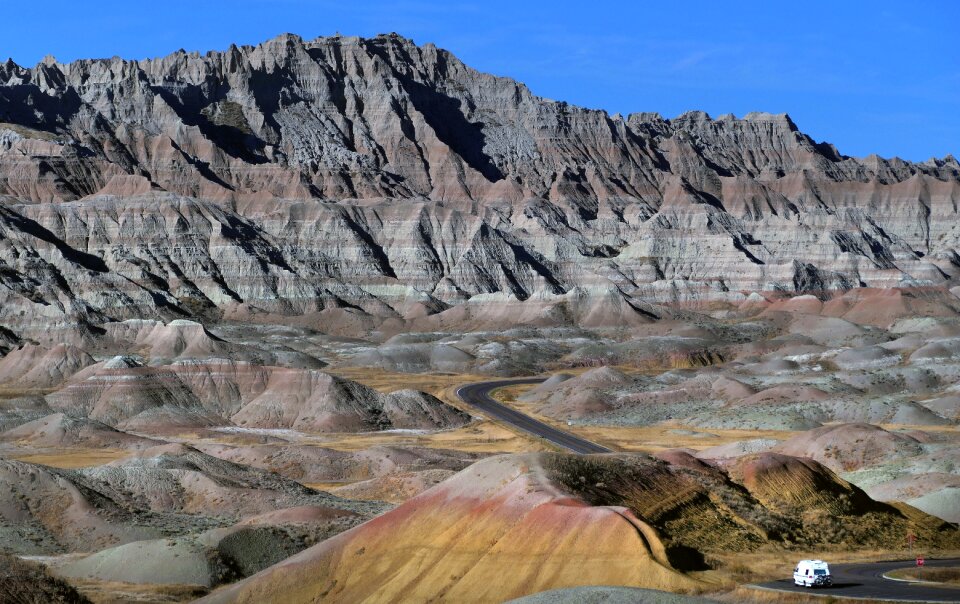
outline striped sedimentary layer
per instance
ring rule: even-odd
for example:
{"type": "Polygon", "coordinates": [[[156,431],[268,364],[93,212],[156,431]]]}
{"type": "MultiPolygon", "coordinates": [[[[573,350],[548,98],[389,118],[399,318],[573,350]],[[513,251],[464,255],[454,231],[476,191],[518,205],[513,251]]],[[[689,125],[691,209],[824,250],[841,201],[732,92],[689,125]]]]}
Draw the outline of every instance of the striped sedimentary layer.
{"type": "Polygon", "coordinates": [[[611,115],[537,97],[518,82],[477,72],[446,51],[391,35],[367,39],[335,37],[305,41],[293,35],[204,55],[182,52],[147,61],[85,60],[62,64],[50,59],[28,70],[8,61],[0,69],[0,321],[18,333],[37,333],[53,324],[101,323],[134,317],[266,319],[294,315],[353,334],[388,323],[403,326],[464,306],[435,323],[471,322],[490,298],[516,305],[502,321],[618,325],[652,318],[648,303],[741,302],[753,292],[824,292],[866,285],[880,288],[947,284],[957,273],[956,207],[960,194],[960,164],[952,157],[920,163],[844,156],[830,145],[813,141],[786,116],[754,113],[740,119],[690,112],[669,121],[655,114],[611,115]]]}

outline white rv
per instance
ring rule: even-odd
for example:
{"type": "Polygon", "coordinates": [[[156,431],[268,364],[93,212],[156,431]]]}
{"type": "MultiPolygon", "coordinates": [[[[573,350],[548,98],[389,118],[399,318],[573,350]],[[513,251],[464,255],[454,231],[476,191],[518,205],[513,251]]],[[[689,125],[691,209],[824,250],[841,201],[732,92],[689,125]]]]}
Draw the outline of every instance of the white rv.
{"type": "Polygon", "coordinates": [[[808,587],[827,586],[832,585],[832,577],[827,563],[821,560],[801,560],[795,569],[793,577],[795,585],[808,587]]]}

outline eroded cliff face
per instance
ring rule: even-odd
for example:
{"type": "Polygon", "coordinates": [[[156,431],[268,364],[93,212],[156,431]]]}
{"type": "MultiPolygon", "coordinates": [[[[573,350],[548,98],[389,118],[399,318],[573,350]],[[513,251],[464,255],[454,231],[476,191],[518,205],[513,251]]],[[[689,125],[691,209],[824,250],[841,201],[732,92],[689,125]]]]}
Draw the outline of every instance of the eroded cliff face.
{"type": "Polygon", "coordinates": [[[957,204],[960,199],[960,164],[952,157],[918,164],[872,157],[855,160],[801,133],[787,115],[749,114],[742,119],[692,112],[668,121],[655,114],[611,115],[537,97],[516,81],[476,72],[445,51],[391,34],[370,39],[335,37],[306,41],[288,34],[261,44],[202,55],[180,51],[155,61],[85,60],[63,65],[49,59],[28,70],[8,61],[0,69],[0,323],[33,338],[63,324],[81,338],[107,321],[136,317],[259,318],[296,315],[352,333],[383,325],[446,328],[495,302],[524,302],[511,311],[525,322],[600,324],[654,319],[657,303],[744,301],[751,292],[817,292],[854,288],[947,285],[958,272],[957,204]]]}

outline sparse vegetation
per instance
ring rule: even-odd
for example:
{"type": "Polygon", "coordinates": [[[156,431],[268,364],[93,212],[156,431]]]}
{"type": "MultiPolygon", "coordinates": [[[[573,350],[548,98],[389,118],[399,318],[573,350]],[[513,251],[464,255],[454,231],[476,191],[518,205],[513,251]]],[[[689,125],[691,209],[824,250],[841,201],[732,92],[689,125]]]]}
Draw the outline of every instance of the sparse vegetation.
{"type": "Polygon", "coordinates": [[[233,101],[224,100],[210,105],[204,108],[200,113],[208,118],[210,122],[218,126],[233,128],[241,133],[249,135],[253,133],[245,116],[241,105],[233,101]]]}
{"type": "Polygon", "coordinates": [[[9,130],[25,138],[30,138],[48,141],[55,141],[59,138],[57,134],[48,131],[31,128],[18,124],[0,122],[0,130],[9,130]]]}
{"type": "Polygon", "coordinates": [[[90,600],[65,581],[50,574],[42,565],[22,560],[10,555],[0,554],[0,601],[4,604],[91,604],[90,600]]]}
{"type": "Polygon", "coordinates": [[[64,469],[73,469],[91,467],[111,462],[129,455],[129,451],[114,449],[81,449],[66,449],[26,455],[13,456],[13,459],[30,463],[39,464],[64,469]]]}
{"type": "Polygon", "coordinates": [[[888,575],[897,578],[955,585],[960,585],[960,567],[924,567],[920,568],[912,567],[889,572],[888,575]]]}
{"type": "MultiPolygon", "coordinates": [[[[784,484],[770,491],[754,483],[736,482],[720,472],[686,468],[644,458],[551,456],[547,463],[555,478],[573,493],[595,505],[614,505],[628,508],[659,531],[675,566],[688,570],[700,570],[710,567],[715,555],[733,551],[748,552],[768,549],[773,546],[786,550],[852,551],[865,548],[889,546],[909,531],[924,535],[925,542],[935,547],[957,548],[960,538],[933,518],[908,509],[875,503],[840,481],[830,484],[828,475],[811,477],[811,484],[784,484]],[[796,495],[814,487],[816,498],[796,495]]],[[[726,571],[735,576],[749,574],[749,569],[736,563],[726,571]]]]}

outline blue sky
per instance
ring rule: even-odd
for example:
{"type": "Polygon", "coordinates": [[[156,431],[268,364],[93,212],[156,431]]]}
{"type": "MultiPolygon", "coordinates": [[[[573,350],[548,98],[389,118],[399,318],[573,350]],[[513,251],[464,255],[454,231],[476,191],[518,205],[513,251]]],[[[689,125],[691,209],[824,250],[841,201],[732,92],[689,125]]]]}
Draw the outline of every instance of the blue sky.
{"type": "Polygon", "coordinates": [[[394,31],[421,43],[431,42],[450,50],[474,68],[522,80],[539,95],[612,112],[657,111],[670,118],[690,109],[702,109],[715,116],[729,112],[740,116],[752,110],[789,113],[803,130],[818,140],[832,141],[844,153],[861,157],[870,153],[920,160],[960,151],[960,2],[805,1],[788,8],[777,2],[621,1],[486,1],[482,2],[253,0],[211,1],[159,0],[155,2],[54,0],[43,3],[7,1],[0,27],[0,61],[9,56],[22,65],[33,65],[48,53],[63,61],[86,57],[144,58],[165,55],[179,48],[202,51],[226,48],[230,43],[253,44],[287,31],[309,38],[328,34],[365,35],[394,31]]]}

